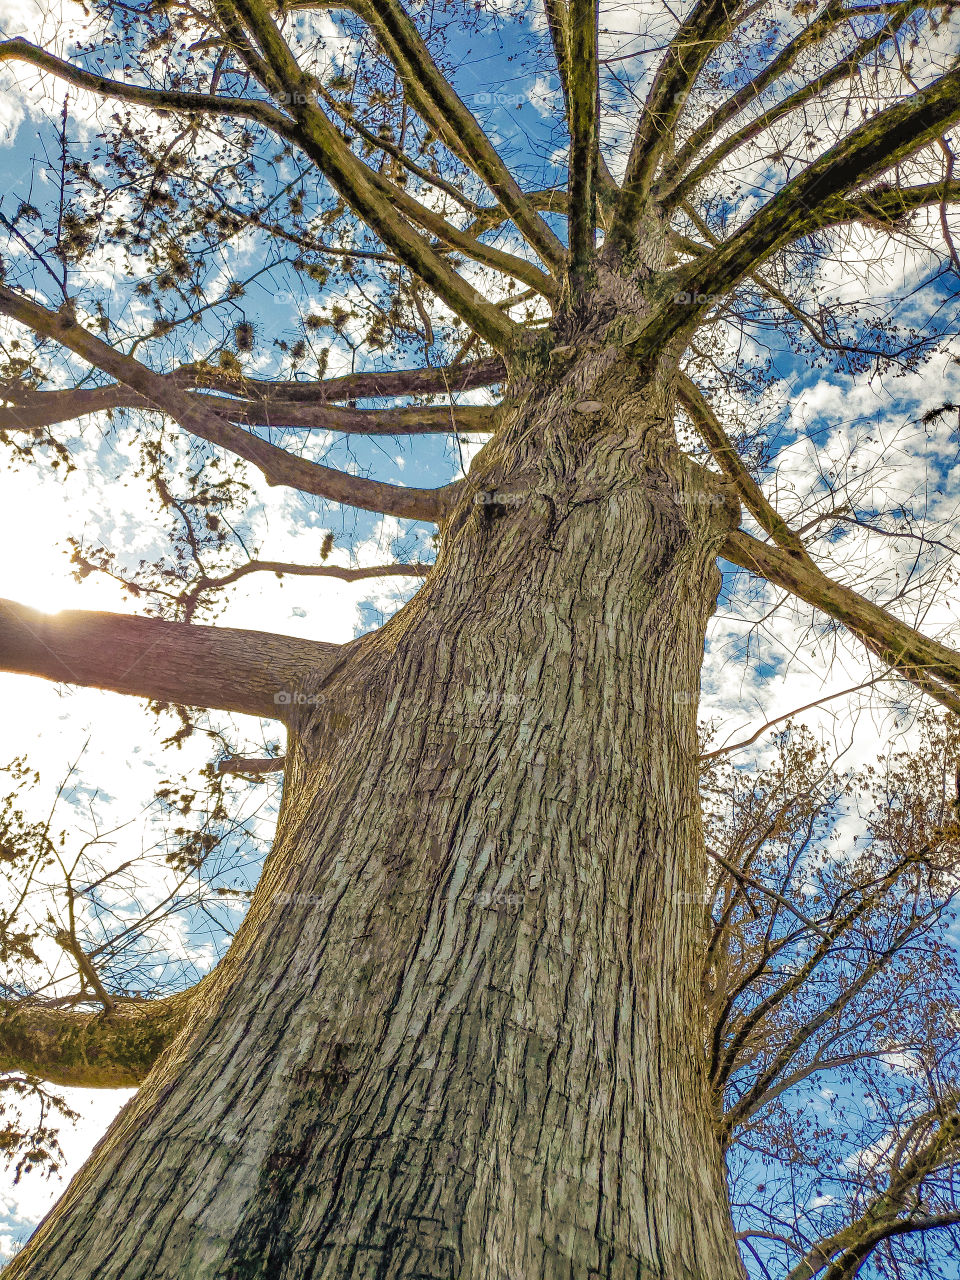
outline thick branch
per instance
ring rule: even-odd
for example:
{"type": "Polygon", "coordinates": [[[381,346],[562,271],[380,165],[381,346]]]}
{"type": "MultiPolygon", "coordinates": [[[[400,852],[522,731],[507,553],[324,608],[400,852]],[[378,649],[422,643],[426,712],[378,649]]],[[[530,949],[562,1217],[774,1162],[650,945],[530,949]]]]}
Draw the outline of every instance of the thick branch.
{"type": "Polygon", "coordinates": [[[280,719],[292,703],[291,695],[309,674],[330,670],[343,654],[339,645],[264,632],[186,624],[151,618],[74,610],[49,615],[12,601],[0,601],[0,670],[161,701],[280,719]]]}
{"type": "Polygon", "coordinates": [[[828,0],[828,4],[816,18],[782,49],[776,57],[751,80],[733,94],[694,129],[675,157],[667,165],[658,184],[658,190],[670,184],[677,174],[682,173],[704,144],[717,137],[721,129],[747,106],[756,101],[767,88],[788,72],[802,53],[830,33],[840,21],[845,20],[843,0],[828,0]]]}
{"type": "Polygon", "coordinates": [[[226,774],[259,777],[266,773],[280,772],[285,769],[286,757],[272,757],[252,758],[232,756],[219,761],[216,767],[216,774],[226,774]]]}
{"type": "Polygon", "coordinates": [[[905,101],[888,108],[855,129],[778,192],[739,231],[712,252],[676,271],[668,283],[673,296],[651,316],[639,336],[628,345],[640,359],[663,349],[676,334],[691,334],[717,297],[726,294],[775,250],[810,233],[843,195],[910,156],[941,136],[945,128],[960,118],[960,67],[943,75],[905,101]]]}
{"type": "Polygon", "coordinates": [[[852,198],[838,198],[825,202],[816,212],[812,212],[802,228],[802,234],[854,222],[883,227],[886,231],[899,221],[922,207],[960,202],[960,181],[942,181],[934,183],[906,186],[878,187],[852,198]]]}
{"type": "Polygon", "coordinates": [[[598,73],[598,17],[596,0],[570,0],[569,16],[566,24],[568,116],[570,135],[568,174],[569,205],[568,210],[569,240],[572,270],[577,273],[584,269],[595,247],[596,211],[596,160],[598,152],[599,86],[598,73]]]}
{"type": "MultiPolygon", "coordinates": [[[[356,0],[347,6],[369,23],[398,73],[411,104],[443,141],[450,151],[471,167],[482,179],[524,237],[549,267],[556,273],[563,265],[566,257],[563,245],[524,195],[516,181],[475,118],[437,67],[412,20],[399,0],[356,0]]],[[[256,0],[244,0],[243,7],[245,14],[256,0]]]]}
{"type": "Polygon", "coordinates": [[[698,0],[691,12],[677,30],[655,76],[633,140],[611,237],[615,252],[622,253],[627,247],[635,225],[649,194],[658,163],[669,145],[689,91],[707,60],[743,15],[735,17],[740,0],[711,0],[698,0]]]}
{"type": "MultiPolygon", "coordinates": [[[[360,410],[300,401],[268,398],[231,398],[207,394],[195,397],[199,410],[213,410],[230,421],[241,425],[333,431],[370,436],[412,434],[482,433],[492,431],[495,409],[491,406],[458,406],[454,405],[412,406],[379,410],[360,410]]],[[[156,407],[148,400],[121,383],[97,388],[78,388],[28,393],[19,401],[0,408],[0,430],[38,430],[106,410],[156,407]]]]}
{"type": "Polygon", "coordinates": [[[735,484],[743,503],[768,535],[782,548],[806,556],[803,546],[797,534],[793,532],[765,496],[759,486],[747,470],[708,402],[690,378],[681,374],[678,386],[680,399],[724,474],[735,484]]]}
{"type": "Polygon", "coordinates": [[[246,396],[264,398],[275,396],[284,400],[322,404],[351,400],[444,393],[451,394],[502,383],[507,377],[505,364],[499,357],[493,356],[470,362],[448,366],[412,369],[358,372],[313,382],[268,381],[251,378],[236,378],[210,366],[187,366],[181,371],[182,377],[196,377],[195,384],[238,392],[246,396]]]}
{"type": "Polygon", "coordinates": [[[937,1132],[901,1167],[892,1169],[886,1189],[873,1198],[859,1217],[836,1233],[817,1242],[790,1272],[786,1280],[810,1280],[828,1266],[831,1258],[836,1259],[826,1272],[825,1280],[852,1280],[877,1244],[893,1236],[947,1227],[960,1223],[960,1212],[917,1216],[910,1209],[909,1194],[931,1173],[945,1162],[956,1158],[956,1144],[960,1136],[960,1114],[954,1109],[945,1114],[930,1113],[925,1119],[938,1122],[937,1132]]]}
{"type": "Polygon", "coordinates": [[[143,396],[153,407],[170,415],[187,431],[256,465],[270,484],[287,486],[344,504],[411,519],[437,521],[443,517],[451,488],[438,490],[407,488],[354,476],[300,458],[236,426],[204,405],[202,398],[184,392],[174,379],[157,373],[114,348],[79,325],[71,311],[62,309],[55,313],[0,284],[0,314],[7,314],[42,335],[53,339],[143,396]]]}
{"type": "Polygon", "coordinates": [[[758,541],[742,530],[736,530],[726,538],[721,553],[726,559],[791,592],[844,625],[873,653],[950,710],[960,712],[960,655],[943,645],[926,637],[850,588],[835,582],[824,574],[810,561],[758,541]]]}
{"type": "Polygon", "coordinates": [[[138,1085],[184,1024],[195,989],[156,1001],[117,1001],[111,1015],[54,1008],[25,1000],[0,1002],[0,1072],[18,1071],[38,1077],[56,1086],[88,1088],[128,1088],[138,1085]]]}

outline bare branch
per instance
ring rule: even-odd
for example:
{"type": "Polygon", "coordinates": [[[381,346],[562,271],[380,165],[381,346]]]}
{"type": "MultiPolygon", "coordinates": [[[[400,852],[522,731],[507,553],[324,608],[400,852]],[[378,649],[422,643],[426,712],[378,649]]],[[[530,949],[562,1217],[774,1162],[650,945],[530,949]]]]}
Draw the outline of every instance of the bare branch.
{"type": "Polygon", "coordinates": [[[156,373],[143,364],[117,350],[79,325],[71,309],[53,312],[5,287],[0,285],[0,314],[7,314],[43,336],[51,338],[138,393],[156,409],[172,416],[185,430],[256,465],[271,485],[284,485],[348,505],[413,519],[440,521],[456,486],[435,490],[407,488],[347,474],[298,457],[246,431],[204,406],[202,398],[185,393],[172,378],[156,373]]]}
{"type": "Polygon", "coordinates": [[[722,471],[735,485],[742,501],[761,527],[781,547],[806,558],[806,553],[798,535],[791,530],[763,493],[759,486],[747,470],[708,402],[690,378],[681,373],[678,386],[679,397],[722,471]]]}
{"type": "Polygon", "coordinates": [[[827,577],[810,560],[758,541],[741,529],[727,535],[721,554],[727,559],[786,589],[844,625],[876,656],[949,709],[960,712],[960,655],[936,641],[929,639],[866,598],[827,577]]]}
{"type": "Polygon", "coordinates": [[[270,69],[286,90],[294,119],[265,102],[200,94],[182,94],[130,85],[88,73],[20,39],[0,43],[0,60],[25,60],[72,83],[104,96],[158,109],[195,114],[231,115],[255,120],[301,147],[355,212],[411,270],[415,272],[451,308],[499,351],[511,348],[518,327],[463,280],[396,211],[381,189],[386,180],[356,157],[322,109],[264,5],[252,2],[246,6],[256,33],[270,47],[270,69]]]}
{"type": "MultiPolygon", "coordinates": [[[[397,71],[410,102],[453,154],[469,165],[484,181],[501,206],[545,264],[556,274],[565,265],[566,253],[562,244],[523,194],[513,176],[474,117],[439,70],[409,15],[399,0],[354,0],[342,7],[352,9],[370,25],[397,71]]],[[[258,4],[258,0],[244,0],[239,6],[247,16],[258,4]]]]}
{"type": "Polygon", "coordinates": [[[227,774],[258,777],[265,773],[278,772],[285,770],[286,757],[247,758],[234,756],[219,761],[215,770],[217,774],[227,774]]]}
{"type": "MultiPolygon", "coordinates": [[[[361,410],[281,398],[231,398],[207,394],[194,396],[199,411],[213,410],[230,421],[241,425],[331,431],[374,436],[492,432],[495,407],[446,405],[405,407],[379,410],[361,410]]],[[[0,410],[0,430],[38,430],[98,412],[119,409],[155,409],[149,400],[121,383],[103,387],[17,393],[17,401],[0,410]]]]}
{"type": "Polygon", "coordinates": [[[55,935],[55,940],[75,960],[80,974],[85,983],[94,993],[106,1011],[111,1013],[115,1011],[116,1003],[113,998],[107,991],[89,958],[83,950],[78,941],[69,930],[61,929],[55,935]]]}
{"type": "Polygon", "coordinates": [[[171,622],[162,619],[83,611],[65,611],[51,616],[12,601],[0,601],[0,670],[37,676],[54,681],[106,690],[154,700],[279,719],[283,718],[292,702],[289,696],[307,676],[329,671],[342,656],[343,646],[263,632],[171,622]]]}
{"type": "Polygon", "coordinates": [[[687,94],[707,60],[735,26],[756,8],[756,3],[737,15],[740,0],[711,0],[698,0],[675,34],[653,80],[633,141],[610,238],[615,253],[623,254],[628,247],[637,220],[650,192],[657,166],[670,142],[687,94]]]}
{"type": "Polygon", "coordinates": [[[960,117],[960,68],[955,68],[905,100],[880,112],[852,131],[784,187],[738,231],[716,248],[674,272],[667,286],[672,293],[626,344],[636,357],[648,360],[655,351],[662,351],[675,336],[692,334],[717,297],[726,293],[758,267],[772,252],[810,233],[836,210],[840,197],[939,139],[944,129],[960,117]]]}
{"type": "MultiPolygon", "coordinates": [[[[855,76],[864,60],[890,39],[917,9],[916,0],[904,0],[880,28],[863,39],[823,73],[809,81],[720,142],[701,162],[665,193],[663,201],[673,204],[681,200],[731,153],[746,143],[755,139],[773,124],[822,94],[836,83],[855,76]]],[[[683,170],[678,158],[678,172],[683,170]]],[[[773,65],[782,64],[779,57],[773,65]]]]}

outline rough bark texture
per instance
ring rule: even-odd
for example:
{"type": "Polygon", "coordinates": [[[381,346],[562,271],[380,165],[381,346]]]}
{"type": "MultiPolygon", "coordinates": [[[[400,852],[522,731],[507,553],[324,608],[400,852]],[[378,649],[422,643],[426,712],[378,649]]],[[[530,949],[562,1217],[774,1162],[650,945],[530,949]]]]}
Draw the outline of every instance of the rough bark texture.
{"type": "Polygon", "coordinates": [[[191,1020],[8,1273],[11,1280],[343,1280],[730,1280],[743,1275],[730,1225],[716,1117],[706,1084],[700,965],[704,864],[697,785],[695,716],[704,631],[720,583],[715,554],[736,513],[720,484],[706,491],[671,443],[669,389],[639,385],[615,352],[606,351],[547,390],[536,379],[512,387],[500,433],[475,461],[468,493],[445,529],[440,562],[416,598],[313,689],[325,697],[302,706],[292,735],[280,831],[244,927],[198,1000],[191,1020]]]}

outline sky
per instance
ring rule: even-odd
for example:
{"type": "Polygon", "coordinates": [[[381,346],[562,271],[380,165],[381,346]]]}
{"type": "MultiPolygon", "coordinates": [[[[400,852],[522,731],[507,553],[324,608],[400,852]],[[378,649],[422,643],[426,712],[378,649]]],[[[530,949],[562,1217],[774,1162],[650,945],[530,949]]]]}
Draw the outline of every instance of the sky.
{"type": "MultiPolygon", "coordinates": [[[[926,364],[895,378],[880,378],[869,368],[851,375],[814,365],[760,324],[739,355],[745,367],[771,361],[767,389],[752,410],[770,423],[777,502],[786,518],[802,522],[830,506],[832,486],[848,481],[859,486],[858,504],[866,511],[925,505],[927,528],[940,534],[954,527],[960,480],[956,414],[922,422],[931,407],[960,403],[960,348],[948,338],[926,364]]],[[[172,721],[155,719],[137,699],[0,674],[0,765],[25,754],[42,779],[29,798],[32,813],[43,815],[66,778],[54,825],[75,844],[123,823],[103,854],[119,861],[157,835],[151,801],[159,779],[195,773],[217,755],[216,744],[198,734],[178,749],[164,744],[172,721]]],[[[878,698],[873,688],[832,698],[868,680],[872,670],[855,644],[833,632],[810,631],[805,607],[771,610],[776,593],[748,588],[730,569],[710,631],[702,679],[702,719],[717,726],[713,745],[734,745],[768,722],[810,703],[824,703],[804,716],[851,768],[873,759],[881,744],[909,738],[914,704],[908,697],[878,698]]],[[[104,440],[99,421],[81,425],[72,445],[81,465],[65,479],[32,464],[13,465],[0,476],[0,595],[49,612],[72,608],[135,612],[135,604],[115,582],[96,574],[77,582],[66,550],[69,537],[107,544],[129,562],[157,555],[165,532],[144,513],[153,511],[146,484],[132,473],[129,439],[104,440]]],[[[350,512],[269,487],[253,475],[250,517],[264,559],[314,562],[327,530],[337,534],[332,563],[365,564],[432,557],[431,527],[350,512]]],[[[236,585],[218,622],[339,643],[380,623],[415,591],[415,579],[352,584],[256,574],[236,585]]],[[[481,114],[501,151],[540,176],[551,167],[556,86],[497,36],[472,40],[458,64],[461,96],[481,114]]],[[[905,325],[952,330],[953,314],[939,305],[953,284],[928,286],[931,256],[919,250],[877,256],[868,236],[851,250],[857,268],[812,279],[811,292],[827,290],[852,309],[891,288],[891,307],[905,325]]],[[[52,100],[32,84],[15,86],[7,74],[0,96],[0,211],[7,212],[29,193],[49,189],[52,100]]],[[[379,479],[410,485],[439,485],[461,473],[477,446],[439,437],[398,441],[324,441],[329,464],[373,470],[379,479]]],[[[869,578],[880,599],[894,593],[912,563],[913,544],[849,531],[820,551],[854,580],[869,578]]],[[[0,1259],[25,1237],[62,1190],[63,1182],[27,1177],[16,1187],[0,1181],[0,1259]]],[[[66,1177],[77,1169],[129,1092],[64,1091],[81,1120],[61,1129],[66,1177]]],[[[254,296],[261,341],[294,332],[295,282],[279,270],[259,283],[254,296]]],[[[0,0],[0,31],[69,45],[61,13],[28,0],[0,0]]],[[[200,972],[215,962],[219,943],[186,912],[176,934],[164,933],[163,944],[200,972]]],[[[934,635],[957,624],[955,596],[933,588],[933,561],[924,592],[908,599],[918,625],[934,635]]],[[[275,791],[240,781],[234,791],[262,848],[275,813],[275,791]]],[[[246,718],[221,719],[233,739],[256,752],[277,742],[277,730],[246,718]]],[[[93,138],[91,102],[79,94],[72,104],[74,136],[93,138]]],[[[142,902],[160,901],[168,874],[157,867],[138,887],[142,902]]],[[[631,48],[632,32],[617,26],[606,52],[631,48]]],[[[770,735],[737,757],[746,764],[763,757],[770,735]]],[[[626,130],[627,115],[606,121],[611,138],[626,130]]],[[[249,849],[243,872],[249,883],[257,862],[249,849]]],[[[111,263],[98,265],[109,287],[111,263]]]]}

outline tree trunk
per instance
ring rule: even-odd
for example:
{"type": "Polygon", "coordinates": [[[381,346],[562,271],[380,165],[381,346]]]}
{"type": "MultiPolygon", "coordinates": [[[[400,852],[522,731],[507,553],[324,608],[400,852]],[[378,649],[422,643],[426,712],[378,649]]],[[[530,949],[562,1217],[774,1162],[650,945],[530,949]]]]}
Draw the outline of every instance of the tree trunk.
{"type": "Polygon", "coordinates": [[[615,352],[546,389],[534,380],[509,394],[500,433],[473,464],[476,489],[445,527],[439,564],[416,597],[379,631],[358,641],[337,670],[300,691],[278,835],[248,917],[193,1016],[8,1273],[12,1280],[307,1280],[729,1280],[742,1275],[728,1210],[716,1114],[706,1086],[700,959],[704,938],[704,864],[697,782],[696,705],[705,626],[720,586],[715,553],[735,514],[719,483],[711,489],[673,447],[669,388],[631,383],[615,352]]]}

